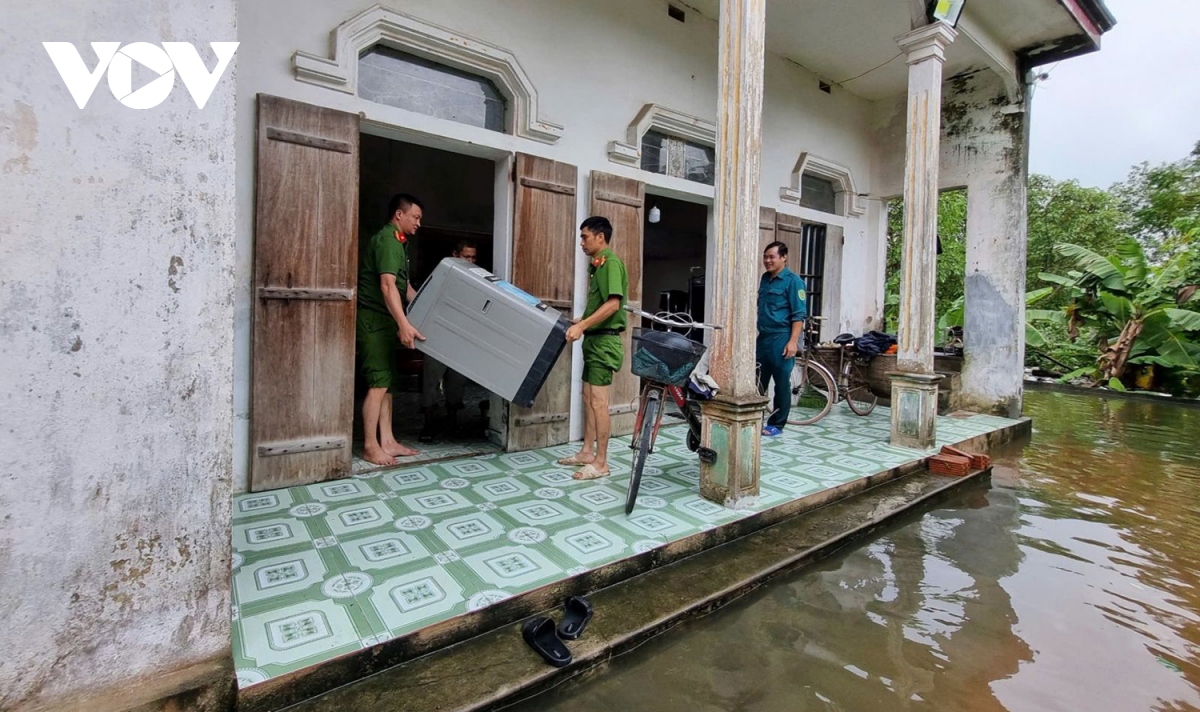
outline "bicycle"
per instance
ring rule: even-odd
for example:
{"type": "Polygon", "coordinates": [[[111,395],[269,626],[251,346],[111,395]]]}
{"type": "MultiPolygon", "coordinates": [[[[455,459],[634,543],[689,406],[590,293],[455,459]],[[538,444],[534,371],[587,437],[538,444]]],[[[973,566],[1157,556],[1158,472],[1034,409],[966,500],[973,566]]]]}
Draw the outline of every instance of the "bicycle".
{"type": "MultiPolygon", "coordinates": [[[[701,447],[701,421],[697,397],[686,384],[705,354],[706,347],[677,332],[633,328],[631,372],[644,380],[630,448],[635,452],[625,510],[627,515],[631,513],[636,503],[642,473],[648,456],[653,450],[661,423],[668,395],[681,412],[688,426],[687,445],[692,452],[697,452],[703,462],[715,461],[715,452],[701,447]]],[[[688,333],[693,329],[714,330],[722,327],[692,321],[689,315],[665,312],[658,315],[627,306],[627,312],[670,328],[683,329],[688,333]]]]}
{"type": "Polygon", "coordinates": [[[854,347],[855,336],[843,333],[834,339],[837,357],[836,375],[818,356],[819,326],[820,317],[813,317],[806,326],[804,332],[804,347],[797,357],[791,377],[791,388],[794,405],[788,423],[794,425],[809,425],[817,422],[828,414],[835,403],[844,400],[852,412],[860,416],[869,415],[877,405],[878,398],[870,389],[866,376],[869,360],[858,355],[854,347]]]}

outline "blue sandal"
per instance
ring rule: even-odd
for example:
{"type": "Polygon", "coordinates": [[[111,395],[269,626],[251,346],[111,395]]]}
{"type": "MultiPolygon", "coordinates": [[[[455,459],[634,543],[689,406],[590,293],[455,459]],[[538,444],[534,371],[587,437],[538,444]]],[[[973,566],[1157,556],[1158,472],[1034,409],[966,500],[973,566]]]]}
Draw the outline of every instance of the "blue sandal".
{"type": "Polygon", "coordinates": [[[782,430],[776,426],[770,425],[766,425],[762,431],[762,435],[768,437],[774,437],[778,436],[782,434],[782,430]]]}

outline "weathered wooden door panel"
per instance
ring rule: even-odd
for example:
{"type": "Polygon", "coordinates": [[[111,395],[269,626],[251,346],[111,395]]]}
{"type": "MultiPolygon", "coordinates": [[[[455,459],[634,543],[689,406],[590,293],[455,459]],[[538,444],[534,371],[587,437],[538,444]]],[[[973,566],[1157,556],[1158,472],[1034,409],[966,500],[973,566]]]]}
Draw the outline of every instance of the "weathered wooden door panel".
{"type": "Polygon", "coordinates": [[[800,273],[802,262],[802,224],[800,218],[780,213],[777,217],[776,222],[775,239],[787,245],[788,251],[788,267],[793,272],[800,273]]]}
{"type": "MultiPolygon", "coordinates": [[[[570,316],[573,308],[575,251],[578,247],[576,219],[577,167],[570,165],[519,153],[516,157],[512,273],[513,284],[570,316]]],[[[509,404],[507,451],[532,449],[566,443],[570,437],[569,427],[572,366],[572,349],[567,347],[563,352],[531,408],[509,404]]]]}
{"type": "Polygon", "coordinates": [[[759,252],[760,260],[762,254],[765,250],[766,246],[776,240],[776,210],[764,207],[760,207],[759,243],[759,252]]]}
{"type": "Polygon", "coordinates": [[[261,94],[258,98],[257,168],[251,418],[252,440],[251,491],[259,491],[343,477],[350,473],[353,406],[357,240],[359,116],[261,94]]]}
{"type": "MultiPolygon", "coordinates": [[[[642,294],[644,209],[645,183],[601,172],[593,171],[590,176],[591,186],[590,214],[608,218],[614,229],[611,248],[626,265],[630,293],[627,297],[627,304],[641,309],[643,298],[642,294]]],[[[641,380],[632,374],[630,364],[632,351],[631,328],[622,335],[626,358],[623,368],[615,375],[610,394],[610,405],[612,436],[627,435],[633,432],[636,420],[636,412],[641,380]]],[[[630,327],[639,325],[641,320],[629,318],[630,327]]]]}

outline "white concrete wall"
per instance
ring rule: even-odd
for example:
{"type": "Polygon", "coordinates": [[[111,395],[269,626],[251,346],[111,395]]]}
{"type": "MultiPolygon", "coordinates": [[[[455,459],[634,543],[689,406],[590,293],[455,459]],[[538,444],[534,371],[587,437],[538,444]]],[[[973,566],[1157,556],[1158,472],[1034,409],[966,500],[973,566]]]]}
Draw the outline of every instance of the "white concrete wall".
{"type": "MultiPolygon", "coordinates": [[[[939,182],[942,190],[966,187],[968,196],[963,385],[964,407],[1015,417],[1021,413],[1023,384],[1026,242],[1027,139],[1028,113],[1011,104],[999,77],[988,69],[947,79],[944,88],[939,182]]],[[[877,155],[874,189],[881,195],[901,195],[903,188],[904,103],[876,102],[877,155]]]]}
{"type": "Polygon", "coordinates": [[[84,111],[77,107],[40,43],[72,40],[90,68],[97,63],[88,41],[194,41],[211,67],[216,62],[206,42],[237,39],[233,0],[196,3],[179,0],[61,0],[55,4],[4,2],[0,23],[0,570],[0,709],[123,709],[215,680],[221,690],[188,696],[190,709],[210,709],[230,688],[230,541],[234,192],[234,72],[232,66],[201,112],[180,82],[161,106],[139,112],[117,103],[103,78],[84,111]]]}
{"type": "MultiPolygon", "coordinates": [[[[668,17],[666,3],[656,0],[612,0],[602,3],[579,0],[516,0],[505,3],[503,13],[489,0],[412,0],[384,2],[387,7],[513,51],[538,90],[542,116],[566,127],[563,137],[551,145],[430,118],[295,80],[290,59],[296,50],[327,56],[331,29],[371,6],[370,0],[242,0],[238,30],[243,41],[239,63],[238,174],[235,483],[235,490],[246,490],[249,456],[250,286],[253,249],[254,97],[260,92],[364,114],[368,123],[399,127],[398,137],[493,157],[519,150],[569,163],[579,167],[579,214],[586,217],[589,172],[599,170],[649,181],[653,191],[711,204],[712,187],[651,174],[608,161],[607,142],[625,139],[626,127],[645,103],[654,103],[714,121],[717,103],[717,24],[690,10],[683,24],[668,17]]],[[[781,57],[767,55],[761,204],[810,219],[829,217],[780,203],[778,196],[800,154],[807,151],[850,167],[861,192],[869,192],[872,155],[869,103],[835,87],[833,94],[821,93],[815,76],[781,57]]],[[[833,218],[845,226],[846,260],[841,298],[842,329],[862,331],[866,317],[876,313],[875,284],[880,280],[873,242],[879,239],[877,224],[864,219],[833,218]]],[[[585,261],[576,263],[579,307],[584,301],[585,261]]]]}

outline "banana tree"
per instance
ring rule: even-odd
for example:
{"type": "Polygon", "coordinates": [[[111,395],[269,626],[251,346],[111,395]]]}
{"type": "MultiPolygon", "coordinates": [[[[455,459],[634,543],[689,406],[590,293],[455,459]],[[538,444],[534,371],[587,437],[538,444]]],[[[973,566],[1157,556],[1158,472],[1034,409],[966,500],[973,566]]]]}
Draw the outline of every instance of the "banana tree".
{"type": "Polygon", "coordinates": [[[1114,255],[1104,256],[1084,247],[1067,243],[1055,245],[1056,253],[1075,260],[1077,269],[1063,276],[1042,273],[1039,278],[1066,290],[1072,301],[1063,311],[1069,338],[1074,342],[1084,327],[1094,334],[1101,351],[1097,364],[1102,382],[1120,382],[1130,365],[1153,365],[1200,374],[1200,346],[1190,334],[1200,331],[1200,312],[1183,308],[1200,295],[1195,286],[1187,284],[1190,256],[1186,253],[1176,254],[1160,265],[1150,265],[1140,243],[1130,239],[1119,246],[1114,255]]]}

